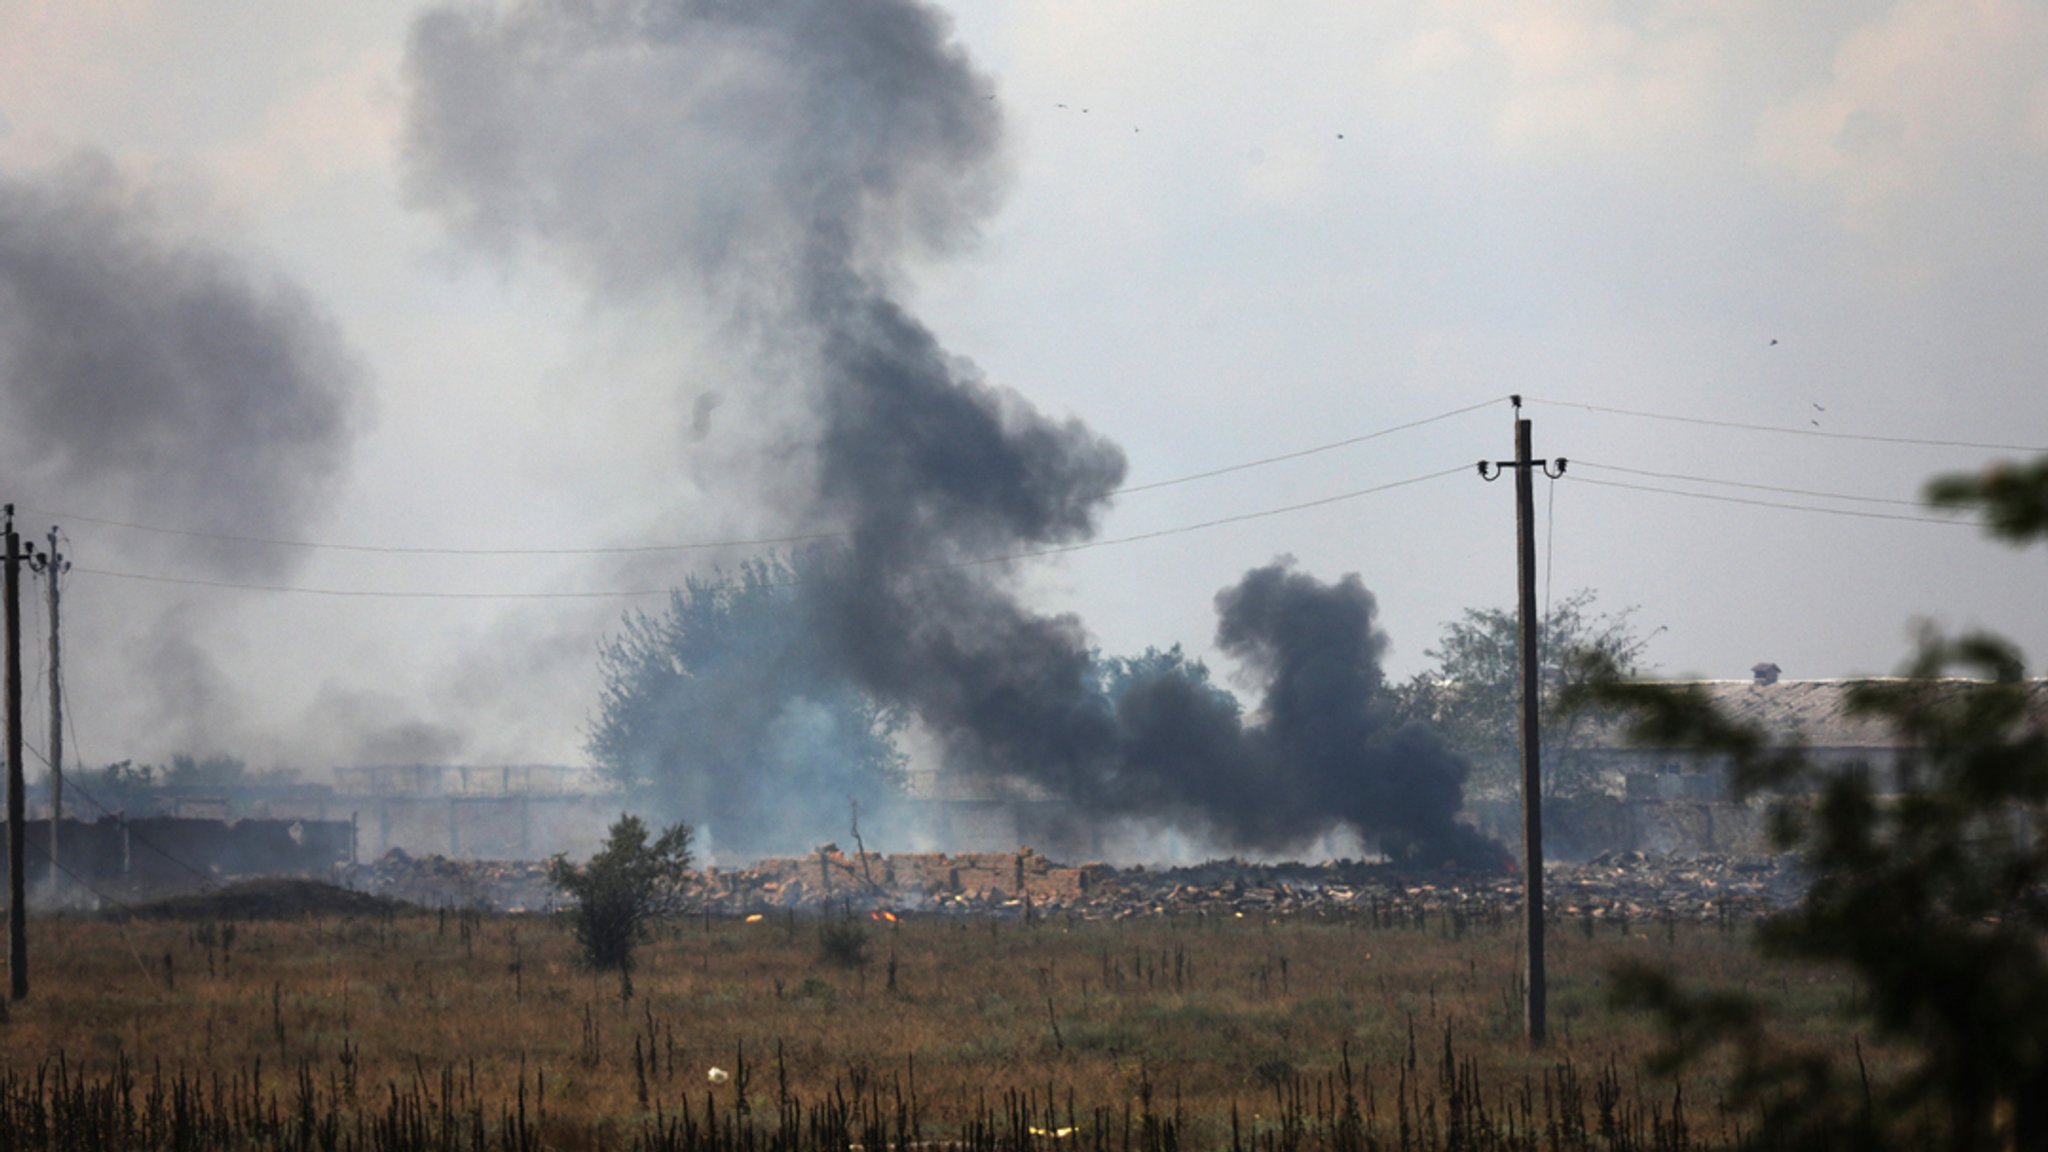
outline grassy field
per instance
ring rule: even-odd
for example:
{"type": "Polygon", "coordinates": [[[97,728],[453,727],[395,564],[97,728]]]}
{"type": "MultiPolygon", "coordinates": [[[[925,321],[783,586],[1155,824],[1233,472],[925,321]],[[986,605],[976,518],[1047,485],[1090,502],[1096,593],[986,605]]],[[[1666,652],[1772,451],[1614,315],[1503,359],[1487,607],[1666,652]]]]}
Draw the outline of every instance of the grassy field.
{"type": "Polygon", "coordinates": [[[1728,1132],[1710,1070],[1684,1088],[1684,1131],[1671,1128],[1675,1088],[1636,1071],[1655,1040],[1646,1022],[1607,1007],[1608,973],[1618,961],[1646,961],[1765,996],[1788,1029],[1847,1047],[1834,1016],[1854,990],[1832,972],[1759,966],[1741,930],[1652,923],[1551,928],[1551,1047],[1532,1056],[1522,1044],[1516,925],[1435,918],[1417,924],[1196,917],[1127,921],[688,919],[666,922],[640,950],[632,984],[582,968],[564,925],[546,919],[451,912],[281,921],[34,919],[33,988],[0,1028],[0,1147],[48,1145],[5,1135],[47,1102],[59,1078],[106,1095],[75,1122],[134,1129],[141,1142],[153,1084],[167,1126],[180,1093],[221,1131],[187,1146],[523,1147],[711,1147],[697,1125],[815,1125],[791,1109],[836,1107],[859,1117],[929,1139],[968,1136],[987,1146],[1313,1147],[1320,1146],[1510,1147],[1715,1146],[1728,1132]]]}

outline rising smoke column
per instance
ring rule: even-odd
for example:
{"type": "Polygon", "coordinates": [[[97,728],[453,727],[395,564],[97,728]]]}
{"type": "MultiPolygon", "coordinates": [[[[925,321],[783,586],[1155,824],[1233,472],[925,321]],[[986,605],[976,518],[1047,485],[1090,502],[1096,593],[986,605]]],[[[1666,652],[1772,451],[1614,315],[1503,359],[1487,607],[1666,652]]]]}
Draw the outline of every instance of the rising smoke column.
{"type": "Polygon", "coordinates": [[[1085,786],[1090,809],[1202,829],[1224,845],[1267,852],[1298,847],[1342,827],[1373,838],[1392,856],[1429,864],[1498,865],[1504,858],[1496,845],[1456,822],[1468,767],[1429,727],[1394,722],[1380,662],[1388,642],[1376,625],[1377,602],[1355,574],[1326,585],[1282,559],[1253,570],[1217,595],[1217,645],[1257,682],[1260,704],[1247,724],[1230,697],[1172,670],[1142,678],[1123,690],[1115,703],[1118,745],[1112,770],[1085,786]]]}
{"type": "Polygon", "coordinates": [[[417,21],[409,51],[408,189],[467,242],[504,255],[535,247],[610,300],[712,305],[755,347],[767,375],[797,381],[812,422],[797,435],[812,471],[795,521],[848,534],[817,614],[821,653],[883,702],[912,709],[962,768],[1030,779],[1102,811],[1175,815],[1247,846],[1285,847],[1347,818],[1379,831],[1427,800],[1421,778],[1444,779],[1450,806],[1420,823],[1434,837],[1457,807],[1458,773],[1418,737],[1407,746],[1434,755],[1411,779],[1385,766],[1395,744],[1360,715],[1379,681],[1368,596],[1353,657],[1372,671],[1330,682],[1292,662],[1309,655],[1286,625],[1312,601],[1293,576],[1253,577],[1224,608],[1224,643],[1268,676],[1277,720],[1253,730],[1168,684],[1144,685],[1118,709],[1103,698],[1081,621],[1034,612],[1015,597],[1007,567],[967,561],[1089,539],[1126,471],[1122,451],[1075,420],[1053,420],[949,353],[902,304],[898,286],[910,261],[957,251],[992,207],[1001,182],[999,108],[934,9],[913,0],[532,0],[507,6],[444,5],[417,21]],[[1326,792],[1356,773],[1388,776],[1357,799],[1326,792]],[[1341,720],[1312,714],[1326,704],[1350,709],[1341,720]],[[1265,776],[1277,770],[1295,785],[1279,790],[1265,776]],[[1267,578],[1295,595],[1264,592],[1267,578]]]}
{"type": "MultiPolygon", "coordinates": [[[[346,464],[363,405],[360,371],[333,326],[305,293],[192,228],[169,196],[127,178],[104,156],[87,153],[48,170],[0,170],[0,489],[25,507],[22,528],[31,537],[44,525],[26,520],[31,508],[215,535],[150,534],[79,522],[65,524],[78,538],[71,552],[81,566],[177,572],[221,579],[275,579],[303,554],[226,537],[304,537],[304,526],[324,511],[346,464]]],[[[87,664],[109,669],[98,681],[102,722],[116,712],[129,740],[152,736],[169,748],[213,750],[240,736],[231,678],[215,666],[218,597],[199,598],[145,585],[102,585],[99,593],[72,602],[87,664]]]]}
{"type": "Polygon", "coordinates": [[[1262,724],[1246,733],[1247,750],[1261,765],[1258,777],[1286,787],[1306,800],[1275,809],[1269,820],[1294,819],[1296,826],[1270,828],[1286,840],[1332,820],[1374,835],[1394,854],[1474,864],[1495,860],[1485,841],[1455,823],[1468,766],[1426,725],[1392,723],[1380,661],[1388,642],[1375,625],[1376,601],[1354,573],[1328,586],[1282,562],[1250,571],[1238,584],[1218,594],[1218,645],[1263,679],[1262,724]]]}
{"type": "MultiPolygon", "coordinates": [[[[21,501],[229,536],[289,537],[324,507],[346,463],[360,408],[360,374],[332,325],[301,290],[186,232],[146,189],[130,183],[103,157],[87,154],[48,172],[0,174],[0,433],[7,448],[0,475],[21,501]]],[[[215,575],[275,576],[293,561],[289,551],[190,536],[160,538],[182,560],[215,575]]]]}
{"type": "Polygon", "coordinates": [[[882,700],[908,704],[967,761],[1013,771],[1046,764],[1063,773],[1090,773],[1113,744],[1112,723],[1092,694],[1086,635],[1077,619],[1035,615],[1010,596],[1000,571],[941,567],[997,551],[1086,539],[1125,472],[1121,451],[1077,422],[1051,420],[945,351],[894,294],[907,260],[951,251],[970,239],[1001,183],[998,110],[934,10],[902,0],[781,0],[660,4],[600,2],[440,8],[418,21],[411,46],[410,189],[469,241],[502,252],[537,244],[608,297],[676,296],[717,306],[760,344],[764,358],[803,382],[815,424],[804,432],[815,473],[801,520],[847,530],[851,539],[820,616],[830,652],[882,700]]]}

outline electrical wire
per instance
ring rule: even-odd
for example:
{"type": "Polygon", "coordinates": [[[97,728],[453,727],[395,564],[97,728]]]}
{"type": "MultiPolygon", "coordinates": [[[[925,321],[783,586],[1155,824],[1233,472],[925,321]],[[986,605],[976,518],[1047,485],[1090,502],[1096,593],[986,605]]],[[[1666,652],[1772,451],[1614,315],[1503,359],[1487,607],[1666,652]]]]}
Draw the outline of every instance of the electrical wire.
{"type": "Polygon", "coordinates": [[[1207,521],[1118,537],[1097,539],[1066,545],[912,568],[911,572],[937,571],[1050,556],[1158,539],[1325,506],[1472,471],[1470,464],[1462,464],[1435,472],[1285,506],[1212,519],[1207,521]]]}
{"type": "Polygon", "coordinates": [[[1238,464],[1142,484],[1125,486],[1116,490],[1114,495],[1124,495],[1153,490],[1266,466],[1352,446],[1397,433],[1425,426],[1495,405],[1509,397],[1502,395],[1433,416],[1333,442],[1238,464]]]}
{"type": "Polygon", "coordinates": [[[1674,480],[1739,488],[1750,490],[1844,501],[1916,508],[1927,508],[1924,503],[1910,499],[1890,498],[1765,484],[1678,473],[1672,473],[1607,464],[1573,458],[1571,462],[1574,467],[1587,468],[1658,479],[1674,480]]]}
{"type": "MultiPolygon", "coordinates": [[[[215,883],[215,877],[210,873],[190,863],[159,846],[135,830],[123,814],[116,812],[101,801],[74,776],[66,779],[67,790],[75,791],[83,796],[104,815],[121,821],[127,828],[129,838],[132,842],[141,844],[161,857],[183,869],[202,881],[205,886],[210,887],[215,883]]],[[[47,767],[48,760],[38,751],[37,755],[47,767]]]]}
{"type": "MultiPolygon", "coordinates": [[[[131,842],[139,842],[162,857],[201,879],[205,886],[211,887],[215,880],[211,874],[168,852],[128,826],[128,834],[131,842]]],[[[78,733],[76,713],[68,694],[68,683],[60,679],[56,685],[63,703],[63,718],[70,730],[74,760],[78,763],[87,762],[82,750],[83,746],[78,733]]],[[[112,810],[78,780],[75,774],[66,778],[67,788],[81,795],[104,815],[127,824],[125,815],[112,810]]],[[[38,750],[37,755],[47,767],[51,767],[46,757],[38,750]]]]}
{"type": "Polygon", "coordinates": [[[1597,413],[1729,429],[1847,441],[1909,446],[1977,449],[2039,454],[2048,452],[2045,446],[1833,432],[1815,428],[1802,428],[1688,416],[1528,396],[1524,398],[1528,403],[1597,413]]]}
{"type": "MultiPolygon", "coordinates": [[[[217,882],[212,875],[171,854],[138,833],[123,815],[114,812],[74,779],[67,780],[67,785],[83,794],[101,813],[121,821],[126,827],[131,842],[139,842],[202,880],[202,890],[213,888],[217,882]]],[[[63,695],[67,725],[70,729],[74,749],[79,747],[75,717],[68,694],[68,686],[60,682],[59,688],[63,695]]],[[[54,864],[103,901],[110,901],[132,911],[135,907],[98,891],[56,860],[54,864]]],[[[302,925],[319,936],[343,943],[348,939],[339,933],[333,933],[310,921],[302,921],[302,925]]],[[[48,760],[38,752],[38,756],[47,766],[48,760]]]]}
{"type": "Polygon", "coordinates": [[[77,566],[74,573],[131,581],[213,589],[350,598],[418,600],[574,600],[615,599],[667,595],[671,589],[638,589],[583,592],[453,592],[338,589],[287,585],[256,584],[147,574],[77,566]]]}
{"type": "MultiPolygon", "coordinates": [[[[344,589],[248,583],[157,575],[75,566],[71,572],[117,579],[214,589],[351,598],[430,600],[589,600],[668,596],[673,588],[548,592],[456,592],[344,589]]],[[[1462,465],[1419,476],[1288,505],[1135,534],[916,566],[903,570],[910,574],[992,565],[1134,543],[1195,532],[1334,504],[1469,471],[1471,465],[1462,465]]],[[[775,583],[793,585],[803,581],[792,580],[775,583]]]]}
{"type": "Polygon", "coordinates": [[[91,883],[88,879],[64,864],[61,860],[52,859],[50,863],[78,886],[105,904],[112,905],[128,911],[135,910],[135,905],[103,891],[91,883]]]}
{"type": "Polygon", "coordinates": [[[1779,509],[1857,518],[1929,524],[1953,527],[1977,527],[1967,520],[1824,507],[1685,490],[1618,481],[1591,479],[1573,473],[1566,478],[1577,484],[1661,494],[1747,506],[1779,509]]]}
{"type": "Polygon", "coordinates": [[[177,866],[201,881],[202,887],[212,888],[218,879],[211,873],[194,865],[165,849],[135,830],[133,822],[122,816],[111,811],[88,791],[74,781],[66,782],[85,796],[89,801],[104,814],[115,817],[126,829],[130,841],[148,849],[166,861],[177,866]]]}
{"type": "MultiPolygon", "coordinates": [[[[426,547],[329,542],[181,529],[22,505],[19,511],[63,520],[198,540],[363,554],[478,557],[646,555],[690,551],[792,545],[847,537],[847,532],[823,532],[751,538],[613,546],[488,548],[426,547]]],[[[1498,403],[1507,398],[1503,395],[1420,419],[1332,442],[1218,468],[1114,489],[1107,495],[1116,496],[1151,491],[1263,467],[1349,447],[1457,417],[1498,403]]]]}
{"type": "Polygon", "coordinates": [[[700,550],[787,545],[843,537],[846,533],[835,532],[741,539],[637,545],[548,548],[465,548],[390,546],[311,541],[198,531],[100,518],[52,510],[28,509],[70,521],[198,540],[363,554],[481,557],[638,555],[700,550]]]}
{"type": "MultiPolygon", "coordinates": [[[[132,913],[138,911],[137,906],[103,892],[57,859],[52,858],[51,864],[79,887],[92,895],[104,905],[112,905],[125,912],[132,913]]],[[[155,974],[143,960],[126,932],[125,917],[115,919],[117,933],[135,960],[149,985],[154,989],[157,985],[155,974]]]]}

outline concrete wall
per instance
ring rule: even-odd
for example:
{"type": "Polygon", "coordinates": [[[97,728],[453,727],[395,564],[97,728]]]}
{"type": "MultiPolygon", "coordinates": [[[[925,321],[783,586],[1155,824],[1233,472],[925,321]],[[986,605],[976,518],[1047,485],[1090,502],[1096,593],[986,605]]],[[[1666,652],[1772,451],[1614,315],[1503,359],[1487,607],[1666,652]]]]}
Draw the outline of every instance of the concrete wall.
{"type": "MultiPolygon", "coordinates": [[[[64,820],[57,826],[63,868],[87,883],[121,877],[179,885],[214,879],[256,875],[325,873],[332,865],[350,860],[352,830],[348,822],[260,819],[233,821],[156,817],[124,821],[109,816],[92,823],[64,820]]],[[[48,819],[27,821],[24,834],[25,881],[34,885],[50,878],[48,819]]],[[[0,857],[0,879],[6,876],[7,860],[0,857]]]]}
{"type": "Polygon", "coordinates": [[[337,797],[335,802],[352,807],[359,831],[358,851],[362,860],[374,859],[395,848],[416,856],[436,855],[477,859],[539,859],[562,853],[581,858],[597,848],[621,812],[621,798],[610,795],[470,795],[337,797]]]}
{"type": "MultiPolygon", "coordinates": [[[[1597,796],[1565,799],[1548,797],[1543,804],[1545,858],[1578,862],[1608,851],[1641,851],[1680,855],[1716,854],[1753,855],[1769,853],[1764,809],[1716,800],[1648,799],[1597,796]]],[[[1467,804],[1466,816],[1479,828],[1519,854],[1521,843],[1521,809],[1519,801],[1472,801],[1467,804]]]]}

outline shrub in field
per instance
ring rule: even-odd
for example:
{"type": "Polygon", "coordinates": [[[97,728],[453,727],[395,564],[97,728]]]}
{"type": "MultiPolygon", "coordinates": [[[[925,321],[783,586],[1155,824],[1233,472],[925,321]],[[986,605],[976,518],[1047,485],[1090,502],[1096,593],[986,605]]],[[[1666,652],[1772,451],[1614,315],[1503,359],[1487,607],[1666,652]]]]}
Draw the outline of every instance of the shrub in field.
{"type": "Polygon", "coordinates": [[[864,966],[867,962],[868,933],[864,926],[849,915],[838,920],[826,920],[820,923],[819,934],[820,953],[826,961],[838,967],[850,969],[864,966]]]}
{"type": "Polygon", "coordinates": [[[633,947],[642,923],[680,907],[681,883],[692,860],[692,828],[682,822],[671,826],[650,844],[646,825],[638,818],[627,813],[611,826],[605,845],[583,865],[576,866],[559,854],[550,862],[550,880],[578,900],[573,915],[576,935],[588,962],[598,969],[631,972],[633,947]]]}

